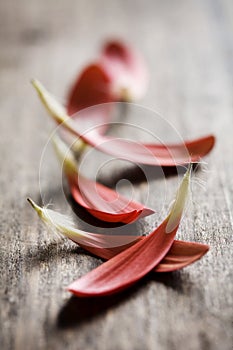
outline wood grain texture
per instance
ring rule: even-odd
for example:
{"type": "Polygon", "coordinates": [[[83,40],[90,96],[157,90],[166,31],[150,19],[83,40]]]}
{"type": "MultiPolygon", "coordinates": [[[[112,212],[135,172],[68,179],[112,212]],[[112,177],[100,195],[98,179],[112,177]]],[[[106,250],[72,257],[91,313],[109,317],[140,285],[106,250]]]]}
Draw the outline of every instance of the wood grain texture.
{"type": "MultiPolygon", "coordinates": [[[[228,350],[232,345],[232,288],[233,168],[232,158],[233,74],[233,5],[231,0],[135,1],[131,0],[117,1],[56,0],[47,1],[1,1],[0,2],[0,145],[1,149],[0,196],[0,262],[1,270],[0,287],[1,306],[0,343],[2,349],[70,349],[100,350],[148,349],[152,350],[195,349],[228,350]],[[113,35],[122,36],[130,41],[145,54],[151,73],[150,89],[142,104],[147,107],[158,110],[186,139],[212,132],[217,136],[216,148],[206,160],[208,164],[196,176],[204,180],[204,188],[193,182],[192,203],[181,226],[178,238],[211,244],[211,250],[202,260],[179,272],[159,275],[151,274],[134,288],[117,296],[102,299],[82,300],[70,296],[65,287],[77,277],[97,266],[102,261],[87,254],[73,244],[47,232],[25,200],[29,194],[35,201],[40,201],[41,194],[46,203],[51,199],[55,207],[62,211],[67,211],[67,205],[63,195],[59,168],[50,147],[46,148],[45,156],[40,163],[44,147],[54,126],[46,116],[29,83],[30,78],[36,77],[46,84],[48,88],[64,100],[67,88],[74,76],[87,60],[91,60],[102,40],[113,35]]],[[[171,176],[165,179],[153,170],[147,169],[150,179],[150,202],[158,211],[156,215],[132,226],[132,230],[148,233],[164,216],[178,182],[177,177],[171,176]],[[163,196],[166,186],[166,202],[163,196]]],[[[100,180],[114,186],[121,176],[131,179],[126,170],[120,170],[113,161],[99,172],[100,180]]],[[[145,199],[146,183],[138,181],[135,187],[137,200],[145,199]]],[[[174,134],[167,134],[159,124],[154,123],[149,130],[168,139],[174,134]]],[[[78,220],[80,227],[91,228],[101,232],[94,221],[88,225],[78,220]]],[[[98,154],[94,166],[98,166],[102,156],[98,154]]],[[[127,192],[129,188],[123,186],[121,190],[127,192]]]]}

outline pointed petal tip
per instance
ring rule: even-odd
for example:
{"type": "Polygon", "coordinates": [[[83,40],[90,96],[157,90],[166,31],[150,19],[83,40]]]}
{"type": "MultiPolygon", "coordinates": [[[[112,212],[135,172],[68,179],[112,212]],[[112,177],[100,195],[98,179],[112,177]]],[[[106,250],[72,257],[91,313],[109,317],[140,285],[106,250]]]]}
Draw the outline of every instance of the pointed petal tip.
{"type": "Polygon", "coordinates": [[[138,210],[138,212],[137,217],[135,221],[139,219],[144,218],[151,215],[155,213],[156,212],[148,208],[144,208],[140,210],[138,210]]]}
{"type": "Polygon", "coordinates": [[[189,187],[191,175],[192,167],[192,163],[189,163],[187,170],[185,173],[178,189],[174,203],[171,208],[167,218],[166,228],[165,231],[167,234],[171,233],[175,229],[177,229],[180,223],[186,203],[189,191],[189,187]]]}
{"type": "Polygon", "coordinates": [[[67,287],[66,290],[71,293],[77,297],[90,297],[93,295],[87,295],[89,294],[80,292],[70,285],[70,286],[67,287]]]}
{"type": "Polygon", "coordinates": [[[202,139],[205,139],[207,148],[206,150],[206,154],[207,154],[212,150],[216,143],[216,137],[212,134],[211,134],[207,136],[202,139]]]}
{"type": "Polygon", "coordinates": [[[30,203],[33,208],[35,208],[36,205],[34,201],[29,197],[27,197],[27,201],[30,203]]]}
{"type": "Polygon", "coordinates": [[[75,281],[73,282],[66,287],[66,290],[71,293],[76,295],[77,296],[82,296],[82,293],[79,293],[79,292],[76,287],[77,287],[77,282],[75,281]]]}
{"type": "Polygon", "coordinates": [[[196,161],[198,160],[197,153],[199,153],[199,160],[203,157],[207,155],[212,150],[215,145],[216,141],[216,137],[212,134],[206,136],[204,136],[193,142],[193,144],[188,142],[187,147],[192,158],[192,154],[195,154],[194,159],[196,161]]]}
{"type": "Polygon", "coordinates": [[[38,91],[41,89],[42,85],[39,81],[40,80],[38,80],[34,78],[33,77],[30,81],[33,87],[38,91]]]}
{"type": "Polygon", "coordinates": [[[31,83],[32,85],[35,89],[37,93],[41,100],[45,103],[46,100],[45,96],[47,92],[45,88],[42,83],[38,80],[33,78],[32,80],[31,78],[31,83]]]}
{"type": "Polygon", "coordinates": [[[210,250],[210,246],[206,244],[202,244],[203,250],[203,255],[204,255],[210,250]]]}
{"type": "Polygon", "coordinates": [[[37,80],[38,79],[32,78],[31,77],[30,83],[34,86],[36,84],[37,80]]]}
{"type": "Polygon", "coordinates": [[[210,135],[209,138],[211,147],[210,150],[213,148],[216,143],[216,137],[214,135],[210,135]]]}
{"type": "Polygon", "coordinates": [[[146,208],[142,211],[147,215],[145,216],[153,215],[156,211],[154,209],[150,208],[146,208]]]}
{"type": "Polygon", "coordinates": [[[71,293],[77,297],[82,298],[99,298],[108,296],[115,293],[114,292],[114,291],[103,290],[100,292],[99,293],[98,288],[92,288],[92,286],[88,286],[84,287],[79,283],[80,279],[78,279],[69,285],[66,289],[67,291],[71,293]]]}
{"type": "Polygon", "coordinates": [[[35,211],[39,214],[37,215],[41,215],[43,209],[39,206],[29,197],[28,196],[27,200],[35,211]]]}
{"type": "Polygon", "coordinates": [[[141,210],[134,210],[131,212],[126,214],[126,219],[122,220],[124,221],[122,222],[127,224],[128,223],[130,224],[134,222],[141,217],[142,212],[142,208],[141,210]]]}

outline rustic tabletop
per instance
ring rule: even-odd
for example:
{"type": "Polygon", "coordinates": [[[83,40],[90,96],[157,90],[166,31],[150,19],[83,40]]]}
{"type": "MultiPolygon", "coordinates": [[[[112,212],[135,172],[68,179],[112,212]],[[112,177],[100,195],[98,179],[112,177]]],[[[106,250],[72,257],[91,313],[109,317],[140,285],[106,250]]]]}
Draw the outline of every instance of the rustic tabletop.
{"type": "MultiPolygon", "coordinates": [[[[1,314],[0,339],[1,349],[121,349],[149,349],[153,350],[174,349],[232,349],[232,254],[233,164],[232,160],[233,70],[233,4],[231,0],[119,1],[98,0],[94,1],[74,0],[60,1],[7,1],[1,0],[0,5],[0,114],[1,174],[0,218],[1,314]],[[86,253],[71,242],[53,235],[41,223],[26,201],[27,195],[41,203],[41,196],[47,204],[50,200],[59,211],[67,211],[67,204],[61,190],[61,178],[58,165],[49,146],[42,158],[43,149],[54,126],[41,106],[29,82],[32,77],[40,79],[61,101],[65,101],[68,86],[82,67],[95,56],[101,41],[116,36],[128,40],[144,54],[150,71],[150,87],[141,104],[159,112],[177,131],[184,139],[214,133],[217,139],[216,147],[196,174],[189,207],[179,230],[178,238],[210,244],[210,250],[203,259],[180,271],[164,274],[151,274],[129,291],[107,298],[86,300],[72,297],[65,287],[78,277],[100,264],[101,260],[86,253]]],[[[160,177],[152,175],[150,179],[151,203],[158,213],[138,223],[133,229],[147,233],[156,226],[166,212],[178,182],[177,176],[160,177]],[[166,201],[160,193],[166,181],[166,201]]],[[[115,172],[113,162],[98,175],[105,184],[114,186],[121,177],[127,177],[128,172],[115,172]]],[[[145,185],[143,180],[134,184],[137,198],[143,200],[145,185]]],[[[166,133],[166,129],[154,123],[149,130],[158,133],[166,133]]],[[[126,182],[121,189],[127,192],[126,182]]],[[[93,222],[87,227],[99,226],[93,222]]]]}

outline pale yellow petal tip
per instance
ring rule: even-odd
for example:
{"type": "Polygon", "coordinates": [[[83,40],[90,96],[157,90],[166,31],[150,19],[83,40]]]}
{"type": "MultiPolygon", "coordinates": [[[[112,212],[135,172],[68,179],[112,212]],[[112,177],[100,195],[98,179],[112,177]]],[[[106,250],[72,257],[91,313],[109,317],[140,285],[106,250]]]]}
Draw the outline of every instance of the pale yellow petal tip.
{"type": "Polygon", "coordinates": [[[43,103],[46,103],[46,101],[45,97],[47,93],[46,89],[45,88],[39,80],[33,78],[31,81],[32,86],[34,87],[38,95],[41,99],[43,103]]]}
{"type": "Polygon", "coordinates": [[[43,85],[42,83],[35,79],[32,79],[31,82],[37,93],[41,101],[49,114],[51,115],[54,120],[60,124],[66,122],[66,119],[69,119],[65,109],[56,99],[43,85]]]}
{"type": "Polygon", "coordinates": [[[38,91],[40,91],[42,87],[42,85],[37,79],[33,78],[32,77],[31,82],[32,86],[38,91]]]}
{"type": "Polygon", "coordinates": [[[54,147],[55,152],[59,160],[63,167],[64,172],[69,176],[77,176],[77,170],[78,166],[75,159],[73,154],[68,145],[64,143],[58,135],[54,135],[52,138],[52,142],[54,147]]]}
{"type": "Polygon", "coordinates": [[[43,209],[35,203],[32,199],[28,197],[27,200],[31,205],[33,209],[37,212],[39,216],[41,216],[43,209]]]}
{"type": "Polygon", "coordinates": [[[33,78],[30,80],[30,81],[33,86],[35,86],[37,83],[37,79],[33,78]]]}
{"type": "Polygon", "coordinates": [[[192,164],[193,163],[190,163],[177,192],[175,201],[168,216],[167,221],[166,230],[165,228],[166,233],[170,233],[176,229],[179,224],[184,210],[186,205],[186,201],[188,196],[189,190],[189,185],[191,176],[192,164]]]}

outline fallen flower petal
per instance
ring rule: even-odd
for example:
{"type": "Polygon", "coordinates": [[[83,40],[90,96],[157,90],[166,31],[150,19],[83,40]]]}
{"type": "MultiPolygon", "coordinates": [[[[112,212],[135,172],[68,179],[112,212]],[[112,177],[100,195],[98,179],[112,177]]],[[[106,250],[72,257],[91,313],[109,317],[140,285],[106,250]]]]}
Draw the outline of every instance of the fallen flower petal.
{"type": "MultiPolygon", "coordinates": [[[[113,257],[126,249],[138,241],[145,239],[145,236],[123,236],[125,235],[114,236],[95,234],[82,231],[75,228],[73,223],[70,218],[55,212],[51,210],[42,208],[37,205],[30,199],[27,199],[42,220],[44,222],[55,231],[60,233],[74,242],[78,244],[85,250],[97,256],[107,260],[113,257]],[[113,244],[113,246],[109,245],[113,244]]],[[[209,249],[208,245],[193,242],[179,241],[175,240],[167,254],[155,268],[154,272],[168,272],[175,271],[189,265],[202,257],[209,249]]]]}
{"type": "Polygon", "coordinates": [[[108,74],[110,78],[112,86],[111,88],[114,95],[118,96],[118,101],[131,101],[136,100],[142,97],[146,90],[148,83],[148,74],[145,63],[141,55],[134,48],[120,40],[113,40],[106,42],[102,49],[100,60],[100,64],[108,74]]]}
{"type": "Polygon", "coordinates": [[[184,208],[188,192],[190,179],[191,167],[189,167],[178,190],[175,201],[167,218],[148,236],[136,243],[132,246],[88,273],[71,284],[68,288],[69,291],[78,296],[84,297],[109,295],[128,288],[155,268],[165,256],[172,246],[184,208]]]}
{"type": "MultiPolygon", "coordinates": [[[[161,261],[154,269],[153,271],[158,272],[172,272],[178,270],[187,266],[193,263],[198,260],[209,251],[209,245],[193,242],[181,241],[175,240],[172,245],[170,249],[166,255],[161,261]]],[[[109,248],[105,249],[97,247],[92,247],[88,246],[86,247],[83,245],[82,247],[94,255],[102,258],[106,260],[109,260],[122,251],[122,247],[117,247],[109,248]]],[[[142,236],[141,239],[143,239],[146,237],[142,236]]]]}
{"type": "Polygon", "coordinates": [[[117,192],[99,183],[86,178],[80,174],[79,174],[76,161],[72,152],[66,144],[57,136],[52,139],[53,141],[55,150],[58,157],[63,166],[63,170],[67,177],[71,193],[75,201],[82,206],[91,214],[101,220],[111,222],[118,222],[129,223],[141,218],[154,213],[153,210],[146,207],[142,204],[128,199],[117,192]]]}
{"type": "Polygon", "coordinates": [[[63,127],[91,146],[96,148],[105,153],[115,157],[133,162],[158,166],[174,166],[184,164],[191,162],[198,162],[200,158],[209,153],[213,147],[216,139],[212,135],[191,141],[185,142],[184,144],[168,145],[144,144],[133,141],[104,136],[95,130],[88,131],[84,130],[83,125],[80,125],[67,116],[65,110],[48,91],[44,88],[42,84],[35,80],[31,81],[37,91],[39,96],[49,113],[57,123],[62,124],[63,127]]]}
{"type": "Polygon", "coordinates": [[[209,245],[192,242],[180,241],[174,241],[173,245],[167,254],[159,264],[155,268],[155,272],[170,272],[175,271],[187,266],[200,259],[204,255],[209,251],[209,245]]]}
{"type": "Polygon", "coordinates": [[[107,103],[116,101],[116,96],[113,96],[111,85],[111,79],[99,63],[94,63],[86,67],[78,78],[74,85],[69,92],[67,100],[68,100],[67,107],[67,113],[78,123],[80,123],[80,119],[85,128],[92,127],[92,128],[99,124],[98,131],[100,133],[105,133],[107,129],[111,114],[110,107],[107,103]],[[94,108],[88,110],[87,114],[85,110],[86,108],[97,105],[98,105],[98,111],[94,108]],[[82,110],[81,115],[76,113],[82,110]]]}
{"type": "Polygon", "coordinates": [[[67,112],[70,116],[81,110],[95,105],[109,102],[126,101],[137,99],[143,95],[146,89],[148,81],[148,75],[145,64],[141,56],[131,47],[120,41],[107,41],[102,50],[100,57],[96,62],[89,65],[81,72],[68,94],[67,112]]]}
{"type": "Polygon", "coordinates": [[[110,91],[111,87],[110,88],[111,83],[108,75],[101,66],[96,63],[95,64],[91,64],[85,68],[72,88],[69,93],[68,99],[67,110],[68,114],[71,115],[83,109],[96,105],[114,101],[114,97],[112,95],[110,91]]]}
{"type": "Polygon", "coordinates": [[[57,233],[59,233],[68,238],[82,247],[83,246],[86,250],[88,246],[89,247],[97,247],[103,249],[114,248],[122,250],[133,244],[141,238],[137,236],[123,235],[111,235],[97,234],[83,231],[76,228],[72,219],[68,217],[53,210],[43,207],[38,206],[32,199],[28,198],[28,201],[41,219],[47,226],[57,233]]]}
{"type": "Polygon", "coordinates": [[[79,182],[70,182],[70,188],[72,195],[74,199],[77,203],[85,208],[88,212],[102,221],[113,222],[131,223],[140,218],[150,215],[154,213],[154,211],[135,201],[129,200],[121,195],[116,193],[115,191],[100,184],[92,181],[83,177],[79,176],[79,182]]]}

